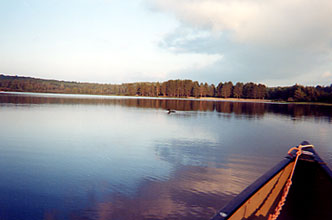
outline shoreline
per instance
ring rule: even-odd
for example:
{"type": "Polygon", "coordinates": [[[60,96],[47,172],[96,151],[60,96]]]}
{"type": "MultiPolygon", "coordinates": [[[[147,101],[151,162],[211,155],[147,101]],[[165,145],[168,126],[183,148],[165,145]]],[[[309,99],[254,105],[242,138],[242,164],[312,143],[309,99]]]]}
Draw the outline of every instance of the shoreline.
{"type": "Polygon", "coordinates": [[[307,105],[319,105],[332,106],[332,103],[311,102],[295,102],[281,101],[265,99],[253,99],[235,98],[225,98],[211,97],[207,97],[199,98],[191,97],[189,98],[195,100],[214,101],[235,102],[240,102],[257,103],[276,104],[288,104],[307,105]]]}
{"type": "Polygon", "coordinates": [[[211,97],[198,97],[200,98],[192,97],[187,98],[190,99],[197,100],[212,101],[216,101],[233,102],[242,102],[259,103],[276,103],[272,100],[266,99],[253,99],[235,98],[229,98],[211,97]]]}
{"type": "Polygon", "coordinates": [[[75,94],[69,93],[62,93],[40,92],[33,92],[11,91],[5,91],[1,90],[0,93],[27,93],[42,94],[63,95],[75,95],[92,96],[119,97],[130,98],[128,97],[134,98],[145,99],[143,98],[150,99],[154,99],[175,100],[183,100],[204,101],[229,102],[253,103],[272,104],[287,104],[308,105],[309,105],[332,106],[332,103],[306,102],[295,102],[281,101],[265,99],[253,99],[235,98],[231,98],[209,97],[175,97],[159,96],[155,97],[149,96],[132,96],[114,95],[110,94],[106,95],[98,94],[87,94],[79,93],[75,94]]]}

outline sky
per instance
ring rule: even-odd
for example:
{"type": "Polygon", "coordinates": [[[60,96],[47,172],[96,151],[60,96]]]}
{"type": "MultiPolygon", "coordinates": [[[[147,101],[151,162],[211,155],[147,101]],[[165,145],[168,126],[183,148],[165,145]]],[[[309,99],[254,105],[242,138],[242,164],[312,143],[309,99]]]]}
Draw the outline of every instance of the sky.
{"type": "Polygon", "coordinates": [[[216,84],[227,81],[264,83],[269,86],[301,84],[306,85],[330,85],[332,81],[332,0],[155,0],[0,0],[0,73],[50,79],[87,82],[110,83],[165,81],[171,79],[189,79],[216,84]]]}

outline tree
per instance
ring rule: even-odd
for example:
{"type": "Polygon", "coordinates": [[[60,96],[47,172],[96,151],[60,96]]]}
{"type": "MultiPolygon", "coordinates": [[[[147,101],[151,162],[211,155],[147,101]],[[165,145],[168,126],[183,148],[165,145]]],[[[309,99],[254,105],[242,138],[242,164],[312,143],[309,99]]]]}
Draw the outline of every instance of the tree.
{"type": "Polygon", "coordinates": [[[216,89],[214,85],[215,84],[210,84],[212,85],[208,86],[208,96],[211,97],[215,97],[216,93],[216,89]]]}
{"type": "Polygon", "coordinates": [[[223,84],[224,83],[220,82],[217,87],[216,91],[217,95],[217,97],[222,97],[222,90],[223,84]]]}
{"type": "Polygon", "coordinates": [[[191,92],[193,87],[193,82],[190,80],[184,80],[184,96],[188,97],[191,96],[191,92]]]}
{"type": "Polygon", "coordinates": [[[161,87],[160,83],[158,82],[157,82],[155,87],[155,91],[157,92],[155,92],[157,97],[160,95],[161,87]]]}
{"type": "Polygon", "coordinates": [[[257,98],[257,85],[251,82],[250,83],[246,83],[243,88],[243,96],[246,98],[254,99],[257,98]]]}
{"type": "Polygon", "coordinates": [[[206,97],[208,91],[206,86],[202,83],[200,83],[199,89],[200,93],[200,97],[206,97]]]}
{"type": "Polygon", "coordinates": [[[226,98],[227,98],[231,97],[232,93],[233,86],[232,82],[228,82],[224,84],[223,85],[221,88],[221,97],[226,98]]]}
{"type": "Polygon", "coordinates": [[[294,95],[294,100],[297,101],[302,101],[304,100],[306,95],[305,94],[302,90],[301,87],[299,87],[295,90],[294,95]]]}
{"type": "Polygon", "coordinates": [[[196,80],[193,84],[192,92],[192,96],[195,97],[199,97],[200,93],[199,85],[197,81],[196,80]]]}
{"type": "Polygon", "coordinates": [[[243,94],[243,83],[237,82],[233,89],[233,97],[236,98],[242,98],[243,94]]]}
{"type": "Polygon", "coordinates": [[[319,90],[313,87],[307,87],[303,89],[305,90],[304,91],[306,95],[306,101],[317,101],[319,96],[319,92],[318,92],[319,90]]]}
{"type": "Polygon", "coordinates": [[[161,93],[163,96],[167,96],[167,92],[166,94],[167,90],[167,82],[163,82],[161,86],[161,93]]]}
{"type": "Polygon", "coordinates": [[[262,84],[259,84],[257,88],[257,94],[256,98],[260,99],[264,99],[265,98],[267,93],[266,88],[266,86],[262,84]]]}

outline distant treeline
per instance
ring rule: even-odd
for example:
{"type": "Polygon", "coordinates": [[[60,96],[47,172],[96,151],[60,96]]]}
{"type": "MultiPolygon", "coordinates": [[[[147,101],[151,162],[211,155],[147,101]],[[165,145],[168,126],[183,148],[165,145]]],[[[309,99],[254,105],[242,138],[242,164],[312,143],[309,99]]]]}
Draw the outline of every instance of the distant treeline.
{"type": "Polygon", "coordinates": [[[285,101],[325,102],[332,103],[332,85],[327,87],[321,86],[312,87],[306,86],[296,85],[289,87],[275,87],[269,88],[262,84],[251,83],[243,83],[239,82],[234,85],[232,82],[220,82],[217,86],[190,80],[169,80],[165,82],[145,82],[114,84],[106,84],[88,83],[72,82],[53,80],[47,80],[28,77],[8,76],[0,74],[0,90],[7,91],[36,92],[61,93],[78,94],[116,95],[135,96],[144,96],[157,97],[161,96],[168,97],[209,97],[232,98],[257,99],[265,99],[285,101]]]}

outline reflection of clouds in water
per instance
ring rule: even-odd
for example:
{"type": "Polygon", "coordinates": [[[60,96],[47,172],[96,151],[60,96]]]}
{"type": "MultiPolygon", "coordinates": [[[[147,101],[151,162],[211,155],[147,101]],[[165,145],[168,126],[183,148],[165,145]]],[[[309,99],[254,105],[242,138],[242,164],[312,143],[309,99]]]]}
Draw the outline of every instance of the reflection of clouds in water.
{"type": "MultiPolygon", "coordinates": [[[[191,144],[198,143],[213,142],[213,143],[217,142],[218,138],[216,133],[211,131],[209,128],[209,124],[210,120],[204,121],[200,118],[205,118],[210,115],[210,118],[214,116],[209,113],[205,114],[196,112],[186,112],[177,112],[171,115],[165,114],[158,114],[158,120],[156,124],[159,128],[154,131],[158,132],[162,131],[164,137],[170,138],[175,137],[180,140],[188,140],[191,144]],[[201,115],[204,114],[204,116],[201,115]]],[[[165,141],[160,141],[160,143],[170,143],[172,145],[176,143],[165,141]]],[[[159,133],[157,136],[161,137],[159,133]]]]}
{"type": "Polygon", "coordinates": [[[224,168],[186,166],[179,166],[170,179],[162,181],[151,179],[145,179],[140,185],[135,194],[130,196],[121,194],[111,195],[102,202],[97,203],[95,207],[91,207],[84,211],[80,211],[78,217],[73,215],[73,219],[84,219],[90,215],[89,219],[91,218],[100,220],[109,219],[206,219],[210,218],[217,211],[258,177],[260,176],[267,161],[258,160],[258,158],[246,157],[236,155],[232,155],[225,164],[224,168]]]}
{"type": "MultiPolygon", "coordinates": [[[[253,158],[259,155],[264,155],[263,159],[259,158],[260,160],[264,160],[264,158],[273,158],[272,163],[277,162],[284,156],[284,151],[285,153],[288,149],[286,145],[286,150],[282,150],[281,157],[277,157],[271,153],[269,149],[262,148],[259,146],[266,146],[261,144],[257,146],[247,146],[240,143],[231,146],[227,141],[227,138],[237,139],[243,142],[241,138],[233,134],[235,128],[231,128],[229,132],[222,130],[223,134],[222,138],[225,143],[219,141],[180,139],[175,139],[159,140],[155,142],[155,153],[158,158],[171,164],[177,166],[192,166],[217,167],[227,167],[227,161],[243,158],[243,161],[238,161],[242,163],[249,158],[253,158]],[[242,152],[242,157],[239,156],[235,157],[231,157],[228,155],[236,155],[240,152],[242,152]],[[259,151],[259,153],[255,153],[255,151],[259,151]]],[[[252,165],[255,161],[249,159],[248,160],[252,165]]],[[[211,125],[212,129],[218,128],[211,125]]],[[[271,165],[271,160],[267,164],[271,165]]]]}
{"type": "Polygon", "coordinates": [[[167,145],[161,143],[157,143],[155,149],[156,147],[156,153],[159,158],[168,162],[172,164],[190,165],[199,166],[207,166],[209,162],[214,162],[219,161],[220,157],[223,157],[222,152],[218,151],[215,142],[203,141],[189,141],[169,140],[163,143],[171,143],[167,145]]]}

